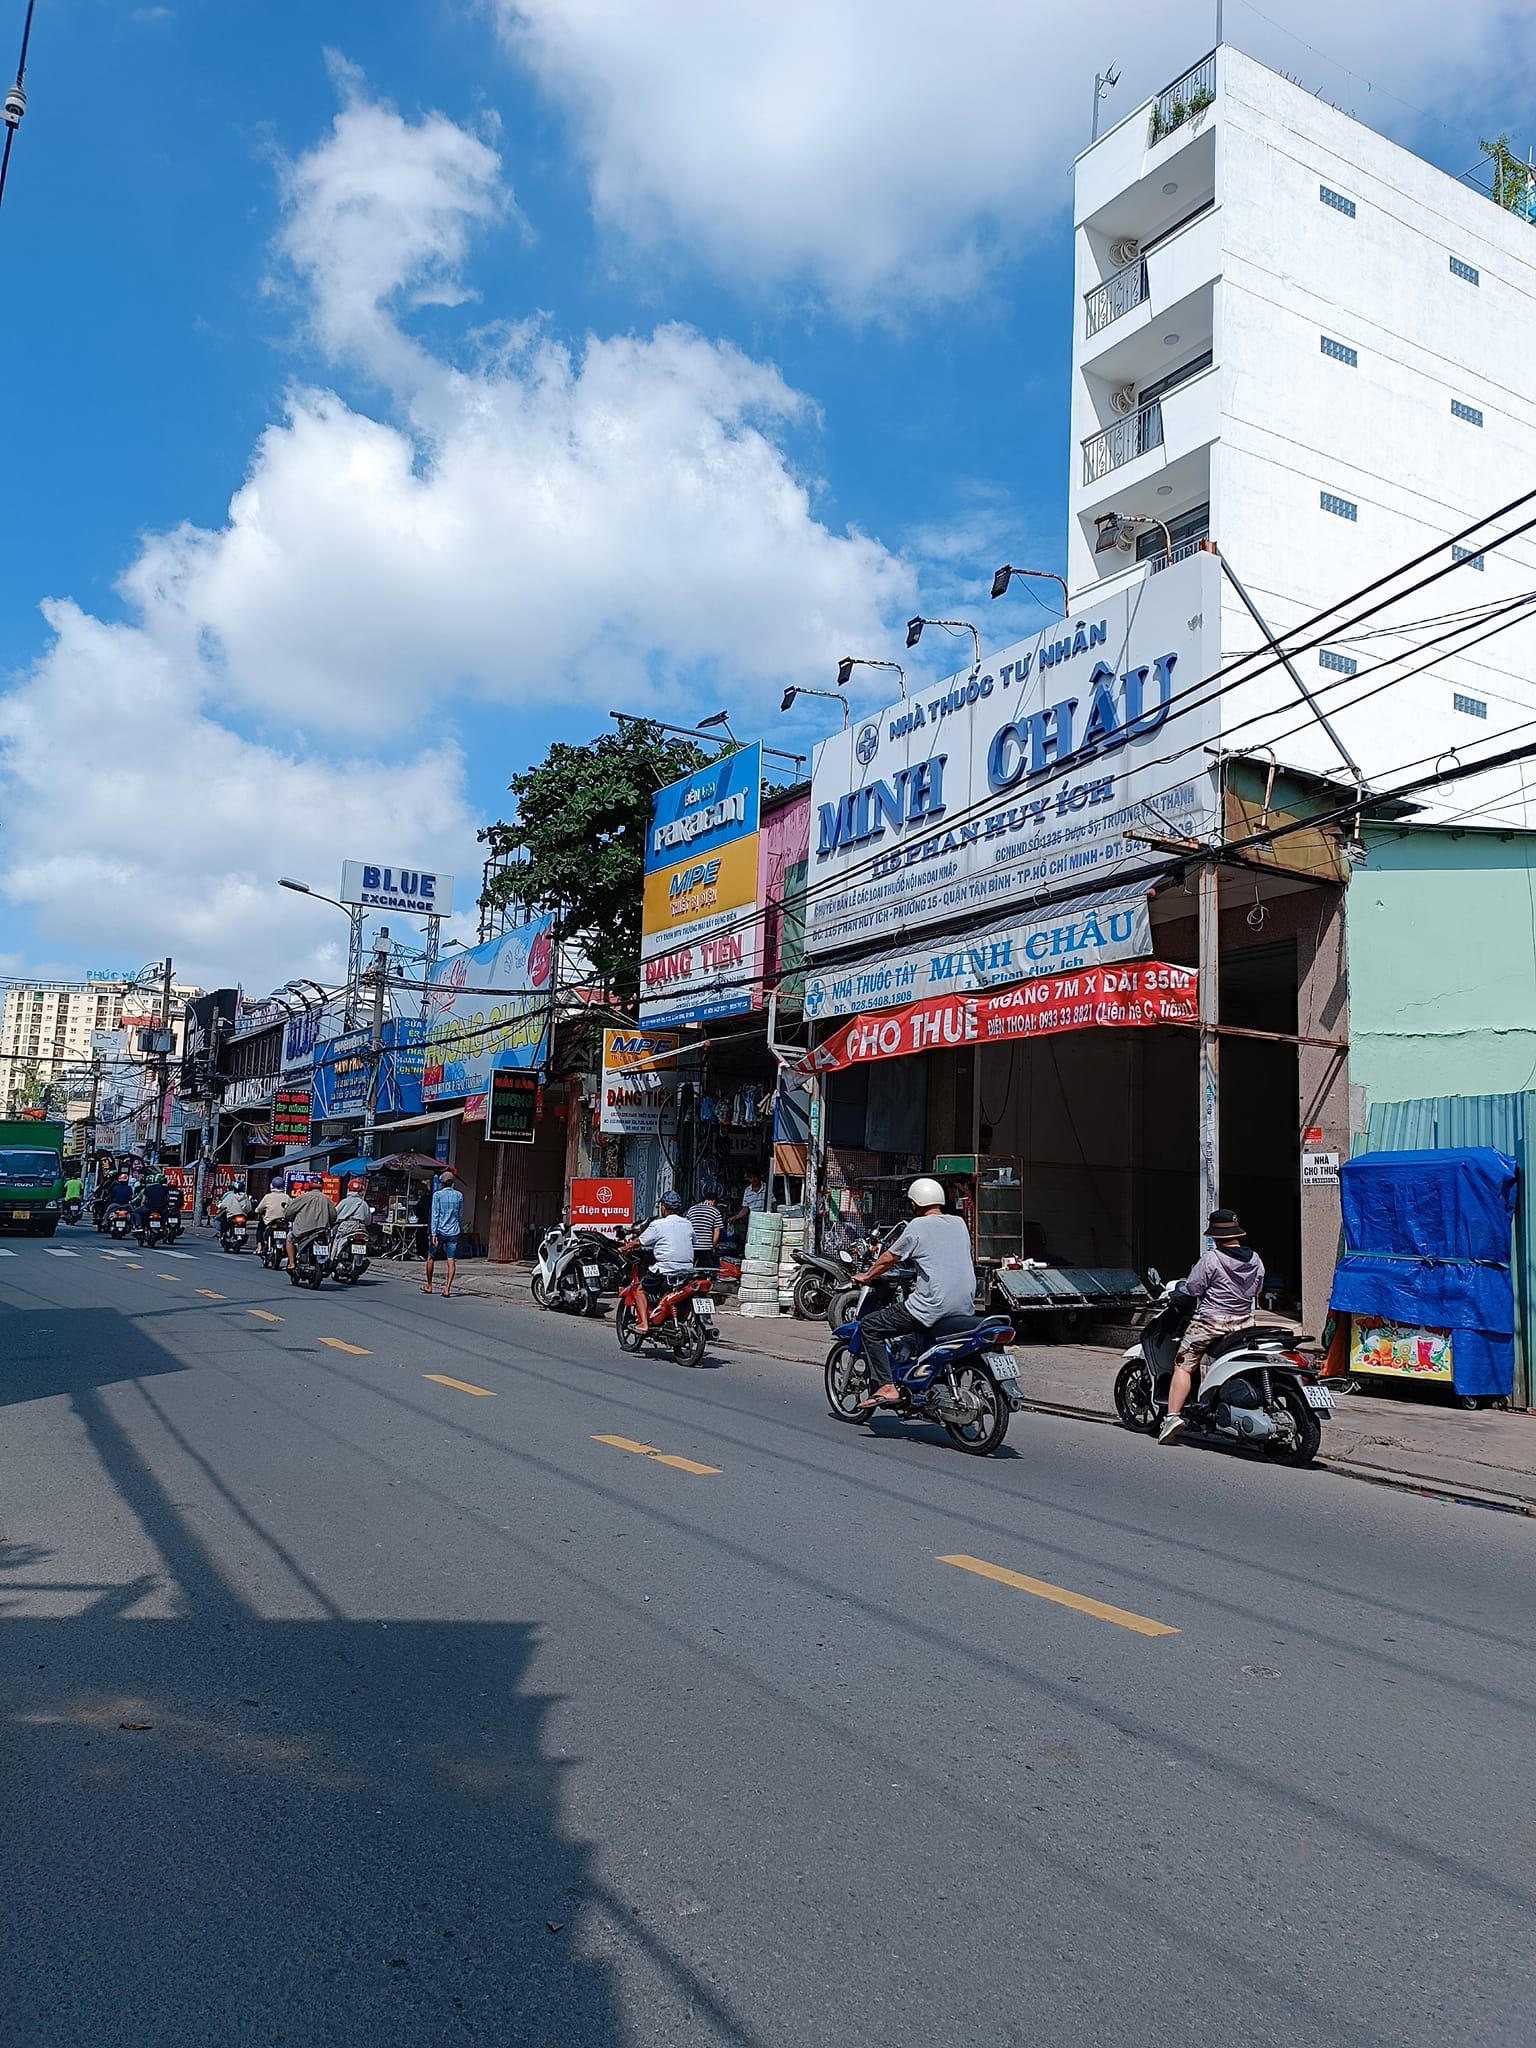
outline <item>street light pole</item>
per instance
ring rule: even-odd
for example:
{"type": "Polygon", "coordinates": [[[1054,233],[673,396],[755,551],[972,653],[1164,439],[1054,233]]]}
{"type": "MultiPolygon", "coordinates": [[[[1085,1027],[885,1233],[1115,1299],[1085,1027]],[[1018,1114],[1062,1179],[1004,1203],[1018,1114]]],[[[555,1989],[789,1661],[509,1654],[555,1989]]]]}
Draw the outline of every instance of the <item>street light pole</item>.
{"type": "Polygon", "coordinates": [[[378,1093],[381,1070],[385,996],[390,949],[389,930],[381,926],[376,934],[372,972],[374,982],[368,1080],[361,1148],[364,1157],[371,1159],[373,1155],[378,1093]]]}
{"type": "MultiPolygon", "coordinates": [[[[158,1058],[154,1158],[158,1166],[164,1139],[165,1099],[169,1084],[170,1046],[158,1058]]],[[[172,958],[168,953],[164,963],[160,1026],[166,1037],[171,1037],[171,996],[173,972],[172,958]]]]}

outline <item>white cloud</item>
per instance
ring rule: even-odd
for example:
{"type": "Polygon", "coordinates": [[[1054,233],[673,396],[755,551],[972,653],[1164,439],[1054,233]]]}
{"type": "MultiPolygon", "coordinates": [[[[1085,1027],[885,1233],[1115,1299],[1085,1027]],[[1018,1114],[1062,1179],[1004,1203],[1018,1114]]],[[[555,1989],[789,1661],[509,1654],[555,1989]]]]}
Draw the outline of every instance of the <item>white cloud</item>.
{"type": "MultiPolygon", "coordinates": [[[[491,0],[510,44],[573,117],[599,220],[645,246],[676,240],[735,279],[808,278],[843,308],[882,315],[973,288],[985,279],[990,256],[1052,230],[1069,197],[1072,156],[1087,143],[1093,75],[1114,61],[1123,74],[1105,116],[1116,120],[1202,55],[1212,23],[1208,6],[1123,9],[1113,14],[1058,0],[758,0],[668,0],[660,33],[657,11],[625,0],[491,0]]],[[[1226,9],[1227,38],[1392,133],[1411,133],[1418,118],[1389,94],[1432,108],[1436,119],[1466,116],[1469,143],[1491,105],[1510,104],[1529,39],[1531,0],[1472,0],[1456,12],[1454,38],[1439,0],[1403,0],[1342,10],[1321,0],[1289,0],[1283,27],[1233,0],[1226,9]]]]}
{"type": "Polygon", "coordinates": [[[539,748],[538,721],[549,708],[692,705],[689,686],[708,687],[748,731],[786,681],[824,681],[838,655],[880,639],[909,600],[910,573],[873,540],[828,529],[783,449],[787,431],[814,418],[773,368],[679,326],[565,346],[515,315],[480,333],[467,366],[433,353],[406,326],[411,307],[462,300],[470,235],[512,212],[492,150],[441,115],[413,123],[368,100],[342,67],[345,102],[327,138],[283,173],[284,218],[277,245],[318,348],[390,390],[390,410],[374,418],[329,390],[297,386],[257,446],[224,525],[149,536],[120,582],[131,621],[108,625],[66,602],[45,605],[53,644],[0,702],[6,893],[48,928],[51,945],[175,951],[200,978],[285,978],[297,966],[295,900],[272,890],[275,873],[297,869],[325,887],[339,857],[387,844],[469,875],[476,864],[452,719],[478,720],[477,699],[531,714],[509,770],[539,748]],[[71,794],[66,830],[57,797],[65,761],[71,794]],[[402,760],[369,758],[369,744],[399,748],[402,760]]]}

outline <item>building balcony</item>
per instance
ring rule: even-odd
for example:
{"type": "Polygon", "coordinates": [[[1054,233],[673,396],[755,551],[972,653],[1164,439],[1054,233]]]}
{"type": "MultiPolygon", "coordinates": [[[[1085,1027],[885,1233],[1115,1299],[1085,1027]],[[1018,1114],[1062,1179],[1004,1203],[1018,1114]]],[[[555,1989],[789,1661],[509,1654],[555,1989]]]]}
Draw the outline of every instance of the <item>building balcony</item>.
{"type": "MultiPolygon", "coordinates": [[[[1200,199],[1164,233],[1138,245],[1136,257],[1084,291],[1083,337],[1075,350],[1079,367],[1107,377],[1118,362],[1126,373],[1153,374],[1152,361],[1160,352],[1147,330],[1180,329],[1188,346],[1196,337],[1211,338],[1215,288],[1222,269],[1222,220],[1213,198],[1200,199]]],[[[1080,255],[1080,264],[1092,264],[1091,248],[1080,255]]],[[[1131,244],[1118,241],[1113,246],[1120,251],[1131,244]]]]}
{"type": "Polygon", "coordinates": [[[1083,442],[1083,485],[1090,486],[1116,470],[1163,445],[1162,401],[1153,399],[1083,442]]]}

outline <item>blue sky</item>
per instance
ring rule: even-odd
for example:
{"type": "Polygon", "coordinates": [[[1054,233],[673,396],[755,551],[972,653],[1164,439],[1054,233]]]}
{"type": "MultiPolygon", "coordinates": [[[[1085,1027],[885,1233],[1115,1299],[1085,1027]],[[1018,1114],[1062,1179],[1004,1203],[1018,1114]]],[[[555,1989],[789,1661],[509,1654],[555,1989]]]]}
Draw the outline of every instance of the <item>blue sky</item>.
{"type": "MultiPolygon", "coordinates": [[[[274,891],[276,873],[297,870],[328,889],[345,855],[409,859],[471,875],[474,823],[499,814],[507,776],[555,740],[589,737],[612,709],[731,710],[737,732],[814,739],[820,706],[780,719],[783,683],[827,685],[838,653],[896,656],[910,608],[974,617],[995,643],[1042,617],[1023,593],[990,608],[985,587],[998,560],[1061,566],[1070,289],[1067,201],[1096,61],[1121,62],[1120,114],[1208,46],[1210,9],[1178,5],[1111,31],[1063,5],[1021,12],[996,0],[665,0],[643,9],[614,0],[173,0],[39,0],[23,124],[0,225],[7,283],[9,539],[1,569],[0,972],[51,972],[166,951],[203,981],[336,973],[335,918],[274,891]]],[[[1228,35],[1353,105],[1372,66],[1369,117],[1458,170],[1528,10],[1464,9],[1460,72],[1446,76],[1427,0],[1339,17],[1315,0],[1287,11],[1290,36],[1231,0],[1228,35]]],[[[22,0],[0,0],[0,70],[19,36],[22,0]]]]}

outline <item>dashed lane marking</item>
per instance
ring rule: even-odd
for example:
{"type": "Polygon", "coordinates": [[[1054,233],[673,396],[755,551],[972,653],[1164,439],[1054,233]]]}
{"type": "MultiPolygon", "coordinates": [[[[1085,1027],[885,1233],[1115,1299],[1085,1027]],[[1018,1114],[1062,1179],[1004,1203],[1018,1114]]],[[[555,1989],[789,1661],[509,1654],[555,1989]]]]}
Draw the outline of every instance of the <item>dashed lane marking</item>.
{"type": "Polygon", "coordinates": [[[162,1254],[167,1257],[179,1260],[195,1260],[197,1255],[187,1252],[168,1249],[162,1254]]]}
{"type": "Polygon", "coordinates": [[[281,1323],[284,1318],[271,1312],[259,1309],[251,1309],[246,1312],[252,1316],[270,1323],[281,1323]]]}
{"type": "Polygon", "coordinates": [[[449,1376],[431,1373],[422,1376],[430,1381],[473,1396],[494,1398],[494,1391],[465,1382],[449,1376]]]}
{"type": "Polygon", "coordinates": [[[156,1277],[172,1284],[179,1284],[177,1276],[173,1274],[157,1273],[156,1277]]]}
{"type": "Polygon", "coordinates": [[[1176,1636],[1181,1631],[1166,1624],[965,1554],[939,1556],[936,1561],[961,1569],[1048,1601],[1148,1637],[1176,1636]]]}
{"type": "Polygon", "coordinates": [[[367,1349],[333,1337],[321,1337],[318,1341],[323,1345],[354,1356],[368,1356],[373,1354],[367,1349]]]}
{"type": "Polygon", "coordinates": [[[222,1301],[228,1298],[224,1295],[202,1287],[195,1290],[199,1296],[214,1301],[222,1301]]]}
{"type": "Polygon", "coordinates": [[[663,1452],[657,1448],[637,1441],[614,1435],[595,1435],[592,1440],[693,1475],[718,1475],[722,1469],[663,1452]]]}

